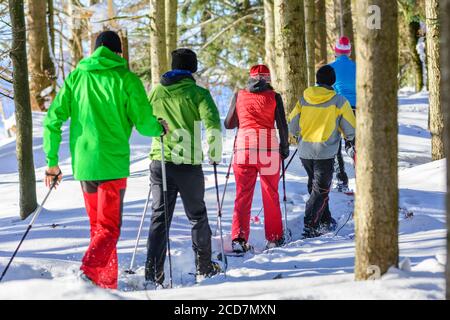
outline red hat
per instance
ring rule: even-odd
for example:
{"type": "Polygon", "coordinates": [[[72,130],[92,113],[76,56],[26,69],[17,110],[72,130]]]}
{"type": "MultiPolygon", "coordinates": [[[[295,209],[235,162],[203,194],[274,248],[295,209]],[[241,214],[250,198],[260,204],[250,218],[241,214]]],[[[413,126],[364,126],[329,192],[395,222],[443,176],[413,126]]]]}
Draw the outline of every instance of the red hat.
{"type": "Polygon", "coordinates": [[[254,65],[250,70],[250,76],[251,78],[262,79],[267,80],[265,81],[270,82],[271,78],[270,76],[270,72],[269,68],[265,65],[254,65]]]}
{"type": "Polygon", "coordinates": [[[348,37],[343,36],[336,42],[335,51],[338,54],[350,54],[352,50],[352,46],[348,37]]]}

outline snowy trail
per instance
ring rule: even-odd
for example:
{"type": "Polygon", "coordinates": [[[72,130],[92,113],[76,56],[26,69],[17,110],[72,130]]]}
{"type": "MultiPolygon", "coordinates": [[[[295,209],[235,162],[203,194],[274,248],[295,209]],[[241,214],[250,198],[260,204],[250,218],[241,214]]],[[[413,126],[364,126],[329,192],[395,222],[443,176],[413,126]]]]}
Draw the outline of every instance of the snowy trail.
{"type": "MultiPolygon", "coordinates": [[[[402,298],[419,299],[442,299],[444,294],[445,226],[444,198],[445,194],[445,165],[444,161],[431,163],[430,148],[430,136],[427,130],[427,95],[421,94],[409,97],[400,96],[399,125],[400,205],[403,209],[400,215],[400,259],[405,262],[402,270],[392,270],[380,281],[372,283],[353,283],[354,253],[354,225],[351,219],[336,238],[331,235],[312,240],[299,240],[302,228],[305,203],[307,199],[306,174],[296,157],[287,173],[288,221],[294,235],[293,242],[284,247],[242,258],[229,258],[227,277],[219,276],[196,285],[190,273],[194,272],[194,257],[191,249],[190,228],[181,203],[177,202],[171,230],[171,239],[175,289],[151,292],[132,291],[143,279],[143,266],[146,255],[145,245],[149,226],[150,209],[147,215],[136,261],[137,276],[127,276],[123,272],[129,265],[141,216],[148,190],[148,151],[151,140],[133,134],[131,175],[126,192],[122,231],[118,246],[120,275],[119,290],[111,292],[90,288],[75,279],[83,253],[89,242],[89,227],[78,182],[72,180],[68,147],[68,133],[64,134],[60,160],[65,180],[51,196],[44,210],[29,235],[0,288],[0,298],[39,298],[58,299],[82,298],[193,299],[206,298],[271,299],[352,299],[402,298]],[[404,218],[406,212],[413,212],[413,218],[404,218]]],[[[28,223],[18,219],[16,202],[18,191],[14,141],[0,143],[0,204],[0,271],[4,267],[28,223]]],[[[42,114],[34,114],[34,145],[38,184],[38,198],[42,199],[46,192],[41,181],[45,168],[45,160],[42,148],[42,114]]],[[[353,198],[342,194],[331,192],[331,211],[335,219],[343,223],[353,211],[353,198]]],[[[216,225],[216,202],[212,166],[204,165],[206,185],[206,202],[213,233],[216,225]]],[[[226,245],[230,246],[230,232],[235,190],[234,177],[231,175],[223,208],[223,223],[226,245]]],[[[259,253],[265,246],[263,224],[252,224],[250,241],[259,253]]],[[[253,216],[257,214],[262,203],[259,183],[256,187],[252,211],[253,216]]],[[[228,166],[226,162],[219,167],[220,195],[223,189],[228,166]]],[[[229,132],[225,141],[225,160],[229,159],[234,136],[229,132]]],[[[355,177],[351,159],[346,157],[346,166],[350,177],[355,177]]],[[[214,237],[213,246],[218,250],[219,238],[214,237]]]]}

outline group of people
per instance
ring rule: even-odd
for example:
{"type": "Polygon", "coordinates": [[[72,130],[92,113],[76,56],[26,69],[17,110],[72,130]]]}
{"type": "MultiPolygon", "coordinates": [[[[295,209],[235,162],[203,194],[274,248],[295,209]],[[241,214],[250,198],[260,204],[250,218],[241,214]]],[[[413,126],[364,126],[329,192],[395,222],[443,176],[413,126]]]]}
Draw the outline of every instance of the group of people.
{"type": "MultiPolygon", "coordinates": [[[[213,165],[220,163],[222,156],[222,125],[217,107],[209,91],[199,86],[193,76],[198,67],[197,55],[191,50],[182,48],[172,52],[171,71],[164,74],[148,96],[140,79],[128,69],[127,61],[121,57],[122,49],[120,37],[114,31],[104,31],[97,37],[93,54],[81,60],[75,70],[70,73],[49,109],[44,122],[44,150],[47,158],[46,183],[49,187],[59,183],[62,178],[58,157],[63,123],[70,118],[70,146],[74,179],[80,181],[90,225],[90,244],[82,260],[79,278],[104,288],[117,289],[118,275],[117,245],[121,228],[124,196],[130,171],[130,138],[133,127],[144,136],[164,138],[153,140],[150,153],[150,182],[152,197],[152,214],[147,246],[147,259],[145,265],[145,281],[160,287],[164,282],[164,265],[167,252],[166,239],[176,202],[179,193],[192,229],[192,245],[197,275],[208,278],[220,272],[220,266],[211,259],[211,231],[204,199],[205,185],[203,172],[202,125],[205,129],[209,163],[213,165]],[[167,185],[163,187],[163,165],[167,185]]],[[[261,64],[251,68],[247,87],[235,94],[224,124],[227,129],[237,129],[232,164],[236,182],[236,193],[232,229],[232,248],[237,252],[249,251],[250,217],[253,194],[258,174],[260,178],[264,210],[265,235],[268,249],[285,244],[278,189],[281,165],[289,155],[289,135],[297,137],[300,158],[308,174],[308,189],[311,195],[306,205],[304,237],[316,237],[333,228],[336,223],[331,216],[328,201],[336,156],[340,154],[342,134],[346,140],[346,149],[354,154],[355,124],[354,108],[355,65],[349,58],[351,46],[347,38],[341,38],[336,45],[337,60],[334,64],[322,67],[317,73],[317,85],[307,89],[287,119],[282,97],[272,89],[269,69],[261,64]]],[[[338,161],[338,177],[345,186],[348,182],[342,164],[338,161]]]]}

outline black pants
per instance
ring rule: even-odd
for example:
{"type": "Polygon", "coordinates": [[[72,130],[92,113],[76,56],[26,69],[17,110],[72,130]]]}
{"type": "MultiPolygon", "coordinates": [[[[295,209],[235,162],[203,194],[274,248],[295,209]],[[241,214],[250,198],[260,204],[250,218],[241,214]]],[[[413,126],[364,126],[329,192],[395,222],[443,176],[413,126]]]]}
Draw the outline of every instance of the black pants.
{"type": "Polygon", "coordinates": [[[308,175],[308,190],[310,194],[310,198],[306,204],[304,223],[306,227],[317,229],[321,223],[329,223],[331,220],[331,213],[329,209],[329,194],[333,176],[334,166],[334,159],[322,160],[309,160],[301,159],[303,165],[308,175]]]}
{"type": "Polygon", "coordinates": [[[348,185],[348,181],[349,181],[348,177],[345,171],[345,164],[342,153],[342,138],[339,143],[339,148],[336,157],[335,167],[336,171],[336,178],[345,185],[348,185]]]}
{"type": "MultiPolygon", "coordinates": [[[[166,163],[168,210],[168,219],[169,227],[172,219],[178,193],[180,194],[185,210],[187,216],[191,224],[192,245],[195,255],[196,269],[201,273],[207,273],[211,271],[211,231],[208,220],[207,212],[204,200],[205,187],[203,171],[201,165],[176,165],[172,163],[166,163]]],[[[152,161],[150,168],[151,189],[153,198],[151,223],[147,247],[147,257],[145,274],[146,280],[154,281],[162,284],[164,281],[164,264],[167,252],[166,241],[166,234],[162,182],[161,161],[152,161]]]]}

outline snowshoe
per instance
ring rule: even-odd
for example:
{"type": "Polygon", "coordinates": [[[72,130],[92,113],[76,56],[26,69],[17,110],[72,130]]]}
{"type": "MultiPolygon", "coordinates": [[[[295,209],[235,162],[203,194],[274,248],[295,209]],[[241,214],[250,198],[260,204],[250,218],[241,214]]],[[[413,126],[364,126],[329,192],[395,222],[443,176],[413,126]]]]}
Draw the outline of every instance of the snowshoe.
{"type": "Polygon", "coordinates": [[[273,249],[279,247],[283,246],[285,244],[285,240],[286,239],[282,238],[276,241],[269,241],[266,243],[266,247],[265,250],[273,249]]]}
{"type": "Polygon", "coordinates": [[[202,273],[199,271],[198,270],[195,276],[196,276],[196,283],[199,283],[208,278],[211,278],[222,272],[222,268],[221,268],[219,263],[212,261],[211,262],[211,267],[210,271],[206,273],[202,273]]]}
{"type": "Polygon", "coordinates": [[[232,253],[239,255],[244,255],[246,252],[253,251],[253,247],[246,242],[245,240],[241,239],[236,239],[232,241],[232,253]]]}
{"type": "Polygon", "coordinates": [[[145,280],[143,284],[144,289],[147,290],[161,290],[167,288],[164,285],[150,280],[145,280]]]}
{"type": "Polygon", "coordinates": [[[316,229],[311,227],[304,227],[303,233],[302,234],[302,238],[305,239],[309,239],[316,238],[322,236],[322,233],[318,232],[320,231],[316,229]]]}
{"type": "Polygon", "coordinates": [[[331,218],[331,220],[320,224],[319,228],[320,232],[320,233],[324,234],[336,231],[338,225],[335,219],[331,218]]]}
{"type": "Polygon", "coordinates": [[[87,284],[92,286],[96,286],[96,285],[93,280],[86,275],[83,271],[79,271],[78,275],[78,279],[83,282],[87,284]]]}

